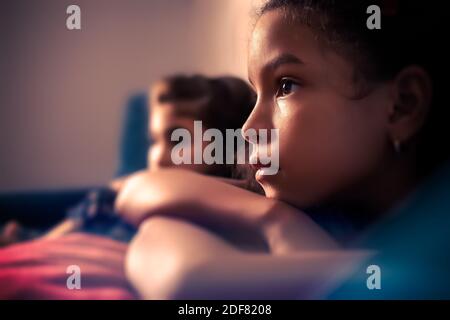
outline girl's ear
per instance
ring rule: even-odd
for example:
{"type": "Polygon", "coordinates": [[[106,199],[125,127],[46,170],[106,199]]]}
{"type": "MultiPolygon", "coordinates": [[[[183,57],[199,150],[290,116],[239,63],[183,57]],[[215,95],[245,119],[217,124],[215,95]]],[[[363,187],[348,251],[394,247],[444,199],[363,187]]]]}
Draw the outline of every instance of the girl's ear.
{"type": "Polygon", "coordinates": [[[389,112],[389,127],[390,137],[393,143],[396,148],[406,143],[419,132],[423,125],[431,105],[432,93],[432,83],[429,74],[420,66],[411,65],[401,70],[397,75],[392,83],[392,94],[393,100],[389,112]]]}

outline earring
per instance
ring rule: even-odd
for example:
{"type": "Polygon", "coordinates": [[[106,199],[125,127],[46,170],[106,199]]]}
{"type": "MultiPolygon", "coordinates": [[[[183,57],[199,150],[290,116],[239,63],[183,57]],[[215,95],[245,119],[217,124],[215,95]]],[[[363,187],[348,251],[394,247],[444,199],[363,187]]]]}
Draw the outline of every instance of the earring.
{"type": "Polygon", "coordinates": [[[397,154],[401,153],[402,149],[401,151],[401,143],[399,139],[394,139],[393,143],[394,149],[397,154]]]}

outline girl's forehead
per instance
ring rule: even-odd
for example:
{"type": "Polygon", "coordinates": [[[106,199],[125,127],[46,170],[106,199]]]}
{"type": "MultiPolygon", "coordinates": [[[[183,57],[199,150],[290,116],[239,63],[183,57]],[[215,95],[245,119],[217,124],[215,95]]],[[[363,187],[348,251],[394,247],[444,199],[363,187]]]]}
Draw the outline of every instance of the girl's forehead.
{"type": "Polygon", "coordinates": [[[296,56],[305,63],[308,64],[309,60],[315,59],[321,51],[319,41],[309,28],[300,24],[295,24],[287,20],[279,10],[268,12],[261,16],[256,24],[251,36],[249,46],[249,62],[254,63],[263,60],[272,60],[274,56],[287,53],[296,56]]]}
{"type": "Polygon", "coordinates": [[[347,81],[352,78],[353,67],[352,63],[329,46],[325,44],[315,32],[309,27],[300,23],[293,22],[292,19],[287,19],[281,10],[273,10],[262,15],[256,24],[252,34],[249,46],[248,63],[248,72],[250,80],[263,74],[274,66],[274,62],[278,61],[284,57],[289,56],[289,63],[293,62],[293,57],[300,61],[306,71],[314,74],[318,78],[327,79],[330,81],[347,81]]]}
{"type": "Polygon", "coordinates": [[[279,56],[288,55],[294,56],[305,64],[309,64],[318,59],[320,47],[317,40],[309,29],[300,25],[293,25],[285,20],[282,15],[275,11],[264,14],[258,21],[253,31],[250,41],[248,59],[249,75],[268,66],[274,60],[279,56]]]}

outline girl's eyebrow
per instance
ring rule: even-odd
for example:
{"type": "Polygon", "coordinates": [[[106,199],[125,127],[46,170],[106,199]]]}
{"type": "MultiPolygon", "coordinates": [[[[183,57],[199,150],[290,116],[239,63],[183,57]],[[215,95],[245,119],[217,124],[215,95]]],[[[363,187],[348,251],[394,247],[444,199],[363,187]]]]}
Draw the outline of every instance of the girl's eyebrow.
{"type": "MultiPolygon", "coordinates": [[[[305,65],[305,63],[295,55],[288,53],[284,53],[275,57],[271,60],[265,64],[262,70],[269,70],[273,72],[278,68],[283,65],[286,64],[294,64],[305,65]]],[[[254,85],[251,78],[249,73],[249,75],[248,79],[250,83],[254,88],[254,85]]]]}
{"type": "Polygon", "coordinates": [[[304,62],[293,54],[285,53],[284,53],[277,56],[268,62],[264,67],[264,69],[270,69],[273,71],[285,64],[300,64],[304,65],[304,62]]]}

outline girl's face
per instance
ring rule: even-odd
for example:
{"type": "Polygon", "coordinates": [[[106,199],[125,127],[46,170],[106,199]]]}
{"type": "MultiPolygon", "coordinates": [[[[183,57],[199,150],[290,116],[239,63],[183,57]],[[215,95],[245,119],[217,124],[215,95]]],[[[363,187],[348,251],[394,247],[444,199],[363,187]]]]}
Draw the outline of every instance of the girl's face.
{"type": "MultiPolygon", "coordinates": [[[[204,174],[211,174],[216,167],[205,164],[185,164],[175,165],[172,161],[172,149],[180,142],[171,140],[173,131],[177,129],[185,129],[190,133],[191,137],[190,154],[194,155],[194,120],[200,120],[188,114],[184,115],[178,111],[181,109],[195,109],[200,102],[194,101],[190,102],[188,101],[170,102],[160,103],[157,99],[163,91],[167,90],[165,82],[161,82],[154,85],[150,93],[151,102],[149,128],[149,133],[152,138],[153,143],[149,150],[148,159],[148,165],[151,171],[156,171],[163,168],[176,167],[204,174]]],[[[207,146],[207,142],[203,142],[201,152],[207,146]]]]}
{"type": "MultiPolygon", "coordinates": [[[[206,164],[185,164],[175,165],[172,161],[172,149],[180,142],[171,140],[172,132],[177,129],[185,129],[190,133],[191,137],[190,154],[194,155],[194,125],[195,117],[181,116],[177,113],[177,109],[181,108],[180,104],[186,104],[188,103],[166,103],[163,105],[152,105],[149,127],[150,134],[154,142],[149,150],[148,163],[150,170],[158,170],[162,168],[175,167],[181,168],[205,174],[209,174],[213,168],[206,164]]],[[[208,144],[203,142],[201,152],[208,144]]]]}
{"type": "Polygon", "coordinates": [[[257,22],[250,41],[249,52],[249,78],[258,95],[257,104],[243,128],[266,129],[279,128],[280,171],[274,176],[255,176],[268,197],[283,200],[300,207],[314,205],[361,187],[379,171],[386,160],[390,146],[387,128],[388,119],[385,106],[389,103],[389,91],[387,85],[379,85],[363,98],[355,99],[354,67],[351,62],[325,46],[308,27],[291,23],[285,20],[281,11],[276,10],[264,14],[257,22]]]}

